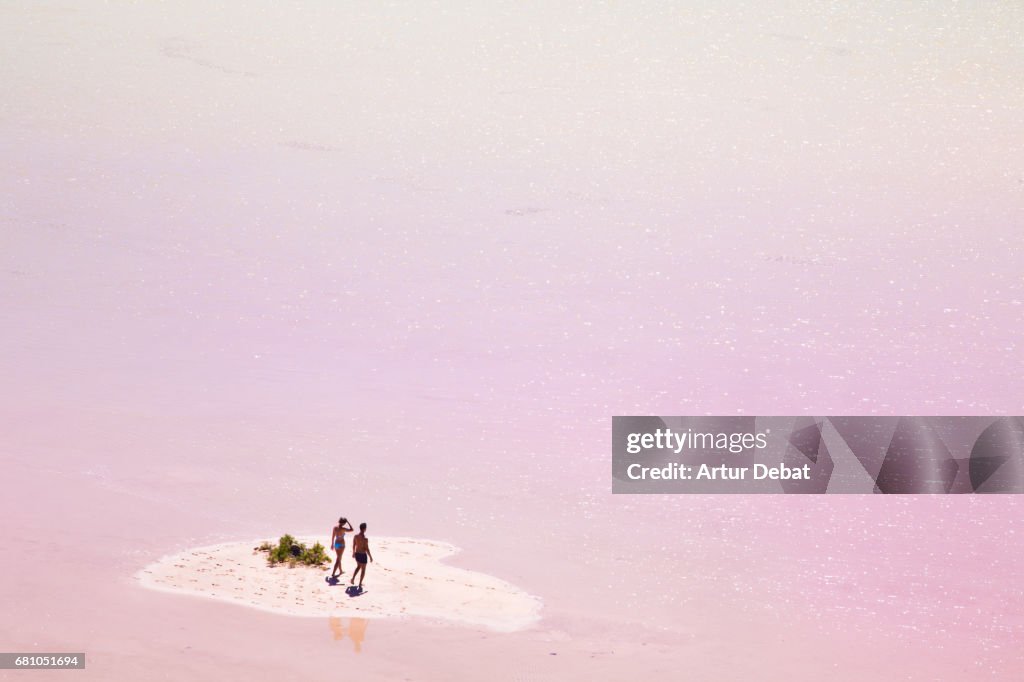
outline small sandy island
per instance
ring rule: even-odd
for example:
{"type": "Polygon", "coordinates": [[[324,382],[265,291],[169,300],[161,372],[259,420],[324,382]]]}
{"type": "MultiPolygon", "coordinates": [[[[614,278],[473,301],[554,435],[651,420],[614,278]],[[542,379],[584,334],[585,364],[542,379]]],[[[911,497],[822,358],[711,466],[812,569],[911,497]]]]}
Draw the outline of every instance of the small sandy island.
{"type": "MultiPolygon", "coordinates": [[[[441,560],[457,552],[457,547],[441,542],[407,538],[384,538],[373,536],[371,546],[376,562],[369,564],[362,594],[347,588],[355,563],[348,553],[343,559],[345,572],[336,584],[327,583],[331,564],[318,568],[303,566],[268,566],[266,553],[254,550],[263,540],[228,543],[191,549],[162,558],[138,572],[135,577],[143,587],[162,591],[211,598],[284,615],[301,616],[422,617],[485,627],[500,631],[514,631],[529,627],[539,619],[540,600],[493,576],[446,565],[441,560]]],[[[310,545],[324,538],[300,537],[296,539],[310,545]]]]}

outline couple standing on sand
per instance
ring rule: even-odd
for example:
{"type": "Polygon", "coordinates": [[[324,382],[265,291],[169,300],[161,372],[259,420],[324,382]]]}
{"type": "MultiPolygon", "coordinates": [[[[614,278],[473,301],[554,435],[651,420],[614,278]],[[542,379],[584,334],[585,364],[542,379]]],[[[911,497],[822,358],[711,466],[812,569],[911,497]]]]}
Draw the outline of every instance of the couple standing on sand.
{"type": "MultiPolygon", "coordinates": [[[[368,525],[364,522],[359,525],[360,532],[353,539],[353,553],[357,566],[351,578],[350,585],[354,584],[357,575],[360,576],[359,587],[361,588],[366,569],[367,561],[374,561],[370,551],[368,538],[365,533],[368,525]]],[[[332,580],[344,572],[341,567],[341,559],[346,546],[344,534],[355,530],[345,517],[341,517],[332,531],[331,544],[337,555],[336,561],[331,576],[332,580]]]]}

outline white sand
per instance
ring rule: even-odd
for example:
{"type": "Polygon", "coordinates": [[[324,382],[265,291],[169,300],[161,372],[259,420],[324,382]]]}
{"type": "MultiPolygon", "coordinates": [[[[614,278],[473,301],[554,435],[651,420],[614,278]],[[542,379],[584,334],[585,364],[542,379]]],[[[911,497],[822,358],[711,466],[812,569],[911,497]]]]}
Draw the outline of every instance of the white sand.
{"type": "MultiPolygon", "coordinates": [[[[372,537],[371,548],[375,561],[368,565],[363,593],[351,597],[347,590],[355,563],[349,546],[343,559],[344,574],[335,586],[325,581],[334,562],[323,568],[268,566],[266,553],[253,551],[263,540],[228,543],[191,549],[161,558],[135,575],[140,584],[147,588],[220,600],[285,615],[304,616],[421,617],[481,626],[500,631],[522,630],[538,620],[541,600],[494,576],[445,565],[441,560],[459,550],[445,543],[421,539],[372,537]]],[[[323,538],[301,537],[296,539],[309,545],[323,538]]]]}

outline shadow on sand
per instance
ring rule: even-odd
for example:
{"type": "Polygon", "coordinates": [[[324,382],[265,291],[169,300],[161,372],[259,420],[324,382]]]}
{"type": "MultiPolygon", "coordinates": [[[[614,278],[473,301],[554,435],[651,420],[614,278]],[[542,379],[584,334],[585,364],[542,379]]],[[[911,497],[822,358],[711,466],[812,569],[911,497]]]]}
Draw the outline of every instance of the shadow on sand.
{"type": "MultiPolygon", "coordinates": [[[[345,587],[346,594],[350,597],[358,597],[365,593],[365,589],[360,586],[349,585],[345,587]]],[[[344,584],[338,577],[331,576],[333,577],[326,577],[325,580],[330,586],[335,587],[344,584]]]]}

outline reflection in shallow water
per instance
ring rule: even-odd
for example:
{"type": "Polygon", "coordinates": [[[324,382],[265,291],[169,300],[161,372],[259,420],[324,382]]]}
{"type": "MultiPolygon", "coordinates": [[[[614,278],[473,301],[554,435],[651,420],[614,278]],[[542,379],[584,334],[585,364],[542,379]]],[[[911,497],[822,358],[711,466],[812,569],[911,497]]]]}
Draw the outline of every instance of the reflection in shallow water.
{"type": "Polygon", "coordinates": [[[352,640],[355,652],[359,653],[364,639],[367,626],[367,619],[355,617],[346,619],[337,617],[330,617],[329,624],[335,640],[341,640],[345,638],[346,634],[352,640]],[[347,627],[345,621],[348,621],[347,627]]]}

